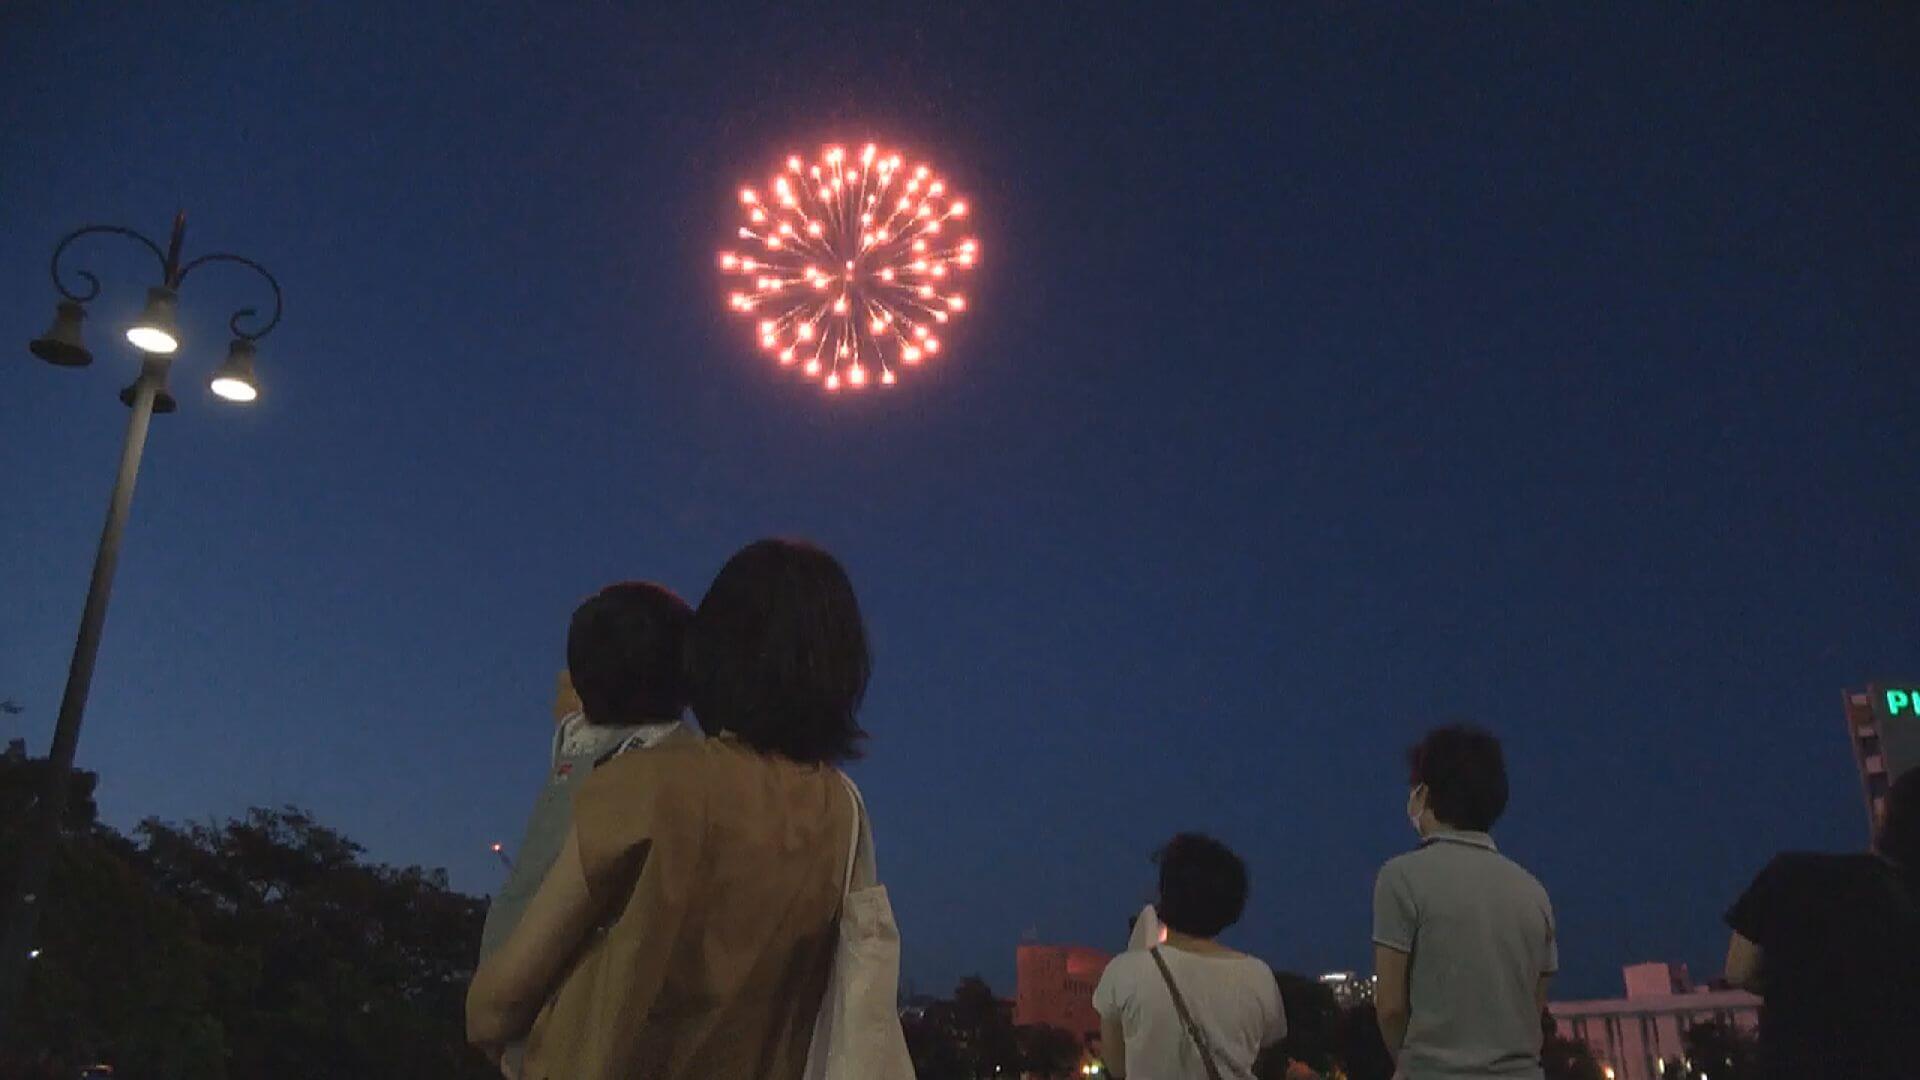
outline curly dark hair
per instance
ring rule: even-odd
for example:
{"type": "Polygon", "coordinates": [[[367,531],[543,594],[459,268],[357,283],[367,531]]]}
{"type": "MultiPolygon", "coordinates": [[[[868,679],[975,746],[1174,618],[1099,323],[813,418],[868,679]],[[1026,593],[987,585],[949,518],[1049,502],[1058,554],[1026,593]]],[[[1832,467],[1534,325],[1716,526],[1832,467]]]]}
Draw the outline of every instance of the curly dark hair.
{"type": "Polygon", "coordinates": [[[851,583],[840,564],[826,552],[801,540],[767,539],[748,545],[727,561],[699,605],[688,639],[686,661],[695,715],[708,734],[731,733],[753,748],[804,763],[836,763],[860,757],[859,743],[867,736],[856,720],[871,670],[866,631],[851,583]]]}

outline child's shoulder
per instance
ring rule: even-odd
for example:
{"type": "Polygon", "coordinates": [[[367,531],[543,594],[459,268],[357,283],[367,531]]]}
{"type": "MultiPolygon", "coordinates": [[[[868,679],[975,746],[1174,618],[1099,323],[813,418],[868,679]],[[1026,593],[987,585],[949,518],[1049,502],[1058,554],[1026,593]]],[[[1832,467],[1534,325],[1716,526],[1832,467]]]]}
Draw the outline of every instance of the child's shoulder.
{"type": "Polygon", "coordinates": [[[672,729],[653,737],[633,738],[614,747],[596,765],[595,771],[617,765],[630,770],[677,770],[697,767],[697,762],[704,759],[708,750],[706,738],[684,724],[676,724],[672,729]]]}

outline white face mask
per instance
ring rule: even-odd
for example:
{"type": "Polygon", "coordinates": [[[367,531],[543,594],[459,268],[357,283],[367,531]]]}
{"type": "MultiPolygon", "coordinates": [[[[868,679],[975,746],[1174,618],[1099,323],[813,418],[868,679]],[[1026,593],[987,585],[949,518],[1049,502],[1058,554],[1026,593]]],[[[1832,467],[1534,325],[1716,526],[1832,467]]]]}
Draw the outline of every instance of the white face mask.
{"type": "Polygon", "coordinates": [[[1425,833],[1422,824],[1427,799],[1426,794],[1427,789],[1425,783],[1415,786],[1410,792],[1407,803],[1406,812],[1410,824],[1416,833],[1424,837],[1425,833]]]}

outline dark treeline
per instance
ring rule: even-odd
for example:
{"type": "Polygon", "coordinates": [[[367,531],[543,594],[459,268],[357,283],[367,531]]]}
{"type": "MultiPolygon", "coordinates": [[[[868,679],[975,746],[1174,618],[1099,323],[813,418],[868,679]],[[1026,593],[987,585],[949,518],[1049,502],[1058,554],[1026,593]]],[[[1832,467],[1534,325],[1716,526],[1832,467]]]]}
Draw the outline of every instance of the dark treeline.
{"type": "MultiPolygon", "coordinates": [[[[94,1062],[113,1065],[118,1076],[148,1080],[303,1078],[479,1078],[497,1075],[464,1043],[462,1003],[486,902],[450,890],[444,872],[370,864],[358,845],[297,809],[255,809],[238,819],[180,826],[147,819],[127,836],[97,822],[92,774],[78,773],[42,921],[24,1010],[10,1045],[24,1049],[0,1064],[0,1076],[70,1080],[94,1062]]],[[[0,761],[0,874],[11,874],[20,850],[25,811],[41,788],[45,765],[15,752],[0,761]]]]}

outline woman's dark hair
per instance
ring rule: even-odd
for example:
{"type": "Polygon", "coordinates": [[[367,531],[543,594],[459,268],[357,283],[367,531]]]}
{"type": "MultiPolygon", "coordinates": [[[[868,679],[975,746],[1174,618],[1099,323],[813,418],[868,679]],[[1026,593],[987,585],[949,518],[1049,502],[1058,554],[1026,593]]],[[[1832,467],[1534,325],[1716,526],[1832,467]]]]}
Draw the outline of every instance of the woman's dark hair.
{"type": "Polygon", "coordinates": [[[1250,886],[1245,862],[1221,842],[1199,833],[1180,833],[1153,857],[1159,868],[1159,896],[1156,909],[1162,922],[1170,928],[1192,937],[1213,938],[1241,918],[1250,886]]]}
{"type": "Polygon", "coordinates": [[[606,587],[582,603],[571,617],[567,643],[568,673],[589,723],[611,725],[679,718],[689,700],[681,659],[692,610],[679,596],[663,586],[649,582],[623,582],[606,587]]]}
{"type": "Polygon", "coordinates": [[[1428,788],[1428,805],[1441,823],[1463,830],[1487,832],[1505,811],[1509,798],[1509,786],[1501,746],[1497,738],[1481,729],[1461,724],[1434,729],[1407,752],[1411,785],[1425,784],[1428,788]]]}
{"type": "Polygon", "coordinates": [[[818,548],[797,540],[767,539],[746,546],[726,563],[701,601],[688,638],[686,658],[694,712],[708,734],[732,733],[755,749],[805,763],[833,763],[860,757],[859,743],[866,735],[855,720],[869,677],[870,659],[863,621],[851,583],[836,559],[818,548]]]}
{"type": "Polygon", "coordinates": [[[1898,777],[1888,790],[1878,848],[1882,855],[1900,865],[1908,875],[1920,880],[1920,768],[1912,768],[1898,777]]]}

